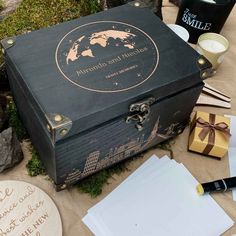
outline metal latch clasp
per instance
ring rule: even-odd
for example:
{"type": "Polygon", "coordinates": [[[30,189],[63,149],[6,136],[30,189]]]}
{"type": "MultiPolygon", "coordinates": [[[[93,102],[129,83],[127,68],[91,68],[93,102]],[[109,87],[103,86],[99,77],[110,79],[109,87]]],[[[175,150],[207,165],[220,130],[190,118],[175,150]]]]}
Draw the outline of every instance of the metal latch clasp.
{"type": "Polygon", "coordinates": [[[146,99],[130,105],[129,110],[131,113],[126,119],[126,123],[129,123],[133,121],[135,122],[135,126],[139,131],[143,130],[143,127],[144,123],[147,119],[150,114],[150,106],[155,102],[155,98],[153,97],[151,97],[146,99]]]}

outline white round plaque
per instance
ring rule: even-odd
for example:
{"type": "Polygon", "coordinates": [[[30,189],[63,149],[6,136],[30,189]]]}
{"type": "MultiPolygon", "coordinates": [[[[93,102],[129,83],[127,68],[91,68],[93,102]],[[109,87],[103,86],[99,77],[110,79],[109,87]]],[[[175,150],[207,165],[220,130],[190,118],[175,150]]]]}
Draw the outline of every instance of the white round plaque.
{"type": "Polygon", "coordinates": [[[62,225],[60,216],[57,208],[51,198],[47,194],[37,187],[31,184],[25,182],[19,181],[0,181],[0,236],[42,236],[49,235],[62,236],[62,225]]]}

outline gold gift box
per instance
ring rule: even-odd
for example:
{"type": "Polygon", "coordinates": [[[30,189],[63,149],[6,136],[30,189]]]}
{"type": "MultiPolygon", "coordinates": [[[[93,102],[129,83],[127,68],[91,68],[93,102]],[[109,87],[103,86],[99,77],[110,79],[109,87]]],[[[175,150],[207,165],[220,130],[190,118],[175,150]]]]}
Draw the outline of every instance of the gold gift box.
{"type": "Polygon", "coordinates": [[[224,157],[228,150],[230,133],[229,129],[230,125],[230,118],[204,112],[197,111],[191,122],[189,142],[189,150],[207,155],[216,157],[220,158],[224,157]]]}

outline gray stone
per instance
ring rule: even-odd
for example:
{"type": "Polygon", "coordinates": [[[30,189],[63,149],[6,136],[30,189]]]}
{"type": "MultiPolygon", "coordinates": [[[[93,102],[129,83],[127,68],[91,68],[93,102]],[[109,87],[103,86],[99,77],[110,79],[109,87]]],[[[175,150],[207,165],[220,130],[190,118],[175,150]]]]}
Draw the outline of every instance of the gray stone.
{"type": "Polygon", "coordinates": [[[3,0],[3,4],[4,8],[0,13],[0,21],[2,20],[4,16],[8,15],[14,11],[16,10],[16,9],[22,1],[23,0],[3,0]]]}
{"type": "Polygon", "coordinates": [[[17,138],[15,132],[11,129],[13,128],[9,128],[0,133],[0,173],[6,169],[14,167],[17,164],[23,159],[23,154],[20,143],[17,138]]]}
{"type": "Polygon", "coordinates": [[[1,104],[0,105],[0,133],[2,131],[6,120],[5,112],[3,110],[1,104]]]}
{"type": "Polygon", "coordinates": [[[5,110],[7,105],[7,101],[6,97],[0,94],[0,133],[5,129],[7,128],[7,116],[5,110]]]}

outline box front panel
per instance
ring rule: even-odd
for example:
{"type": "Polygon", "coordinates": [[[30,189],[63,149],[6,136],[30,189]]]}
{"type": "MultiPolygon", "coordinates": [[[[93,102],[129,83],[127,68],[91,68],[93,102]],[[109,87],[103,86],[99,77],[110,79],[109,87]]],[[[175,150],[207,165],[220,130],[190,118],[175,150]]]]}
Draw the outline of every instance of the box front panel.
{"type": "Polygon", "coordinates": [[[139,132],[135,126],[135,122],[127,123],[125,121],[125,117],[111,121],[99,127],[87,131],[80,135],[74,136],[56,145],[56,150],[57,178],[54,182],[58,185],[65,183],[68,185],[73,183],[85,177],[134,155],[147,149],[156,144],[175,136],[183,131],[184,128],[188,122],[190,114],[202,89],[202,83],[197,86],[182,92],[157,103],[152,106],[150,116],[144,124],[144,129],[139,132]]]}

